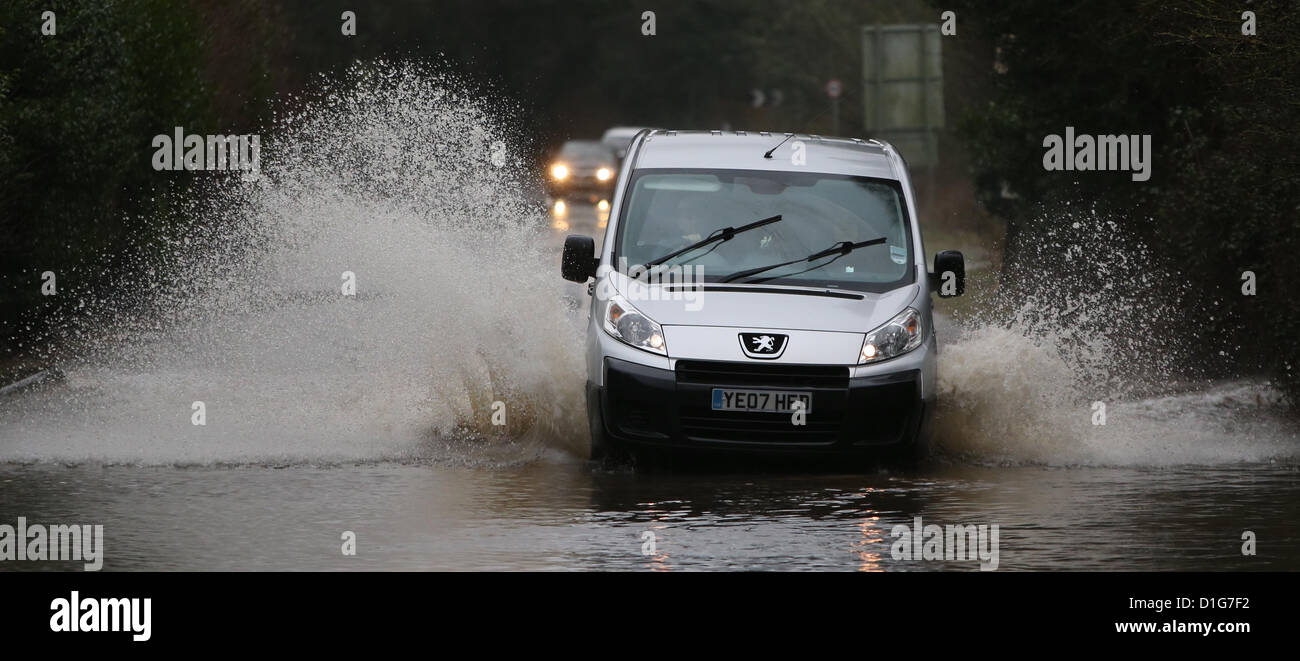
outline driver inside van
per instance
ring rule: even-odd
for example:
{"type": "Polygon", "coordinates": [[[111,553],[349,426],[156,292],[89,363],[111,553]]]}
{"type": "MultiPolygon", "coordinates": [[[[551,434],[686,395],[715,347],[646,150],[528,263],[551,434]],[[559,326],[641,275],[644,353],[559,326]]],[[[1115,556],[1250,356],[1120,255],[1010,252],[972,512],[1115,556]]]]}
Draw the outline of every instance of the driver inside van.
{"type": "MultiPolygon", "coordinates": [[[[639,244],[656,246],[656,254],[667,254],[703,240],[724,227],[736,227],[757,220],[756,211],[728,196],[691,192],[682,194],[668,212],[648,215],[639,244]]],[[[771,228],[762,228],[756,232],[737,235],[725,248],[719,245],[704,248],[689,261],[731,263],[731,259],[720,259],[720,253],[738,254],[751,253],[766,247],[771,243],[771,228]],[[705,250],[713,253],[708,257],[704,257],[705,250]]]]}

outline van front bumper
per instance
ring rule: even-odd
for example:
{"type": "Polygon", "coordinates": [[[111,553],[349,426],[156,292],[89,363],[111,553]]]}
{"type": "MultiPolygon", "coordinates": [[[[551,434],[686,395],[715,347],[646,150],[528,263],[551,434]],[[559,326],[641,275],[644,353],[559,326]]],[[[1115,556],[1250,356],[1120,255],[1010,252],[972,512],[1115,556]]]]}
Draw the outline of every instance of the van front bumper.
{"type": "Polygon", "coordinates": [[[699,450],[812,454],[873,454],[925,441],[933,411],[933,399],[926,401],[922,369],[905,369],[852,379],[848,367],[679,360],[671,371],[608,357],[604,358],[604,386],[589,382],[586,389],[592,425],[601,424],[606,437],[619,445],[699,450]],[[796,425],[790,413],[716,411],[711,408],[713,388],[811,392],[813,404],[802,425],[796,425]]]}

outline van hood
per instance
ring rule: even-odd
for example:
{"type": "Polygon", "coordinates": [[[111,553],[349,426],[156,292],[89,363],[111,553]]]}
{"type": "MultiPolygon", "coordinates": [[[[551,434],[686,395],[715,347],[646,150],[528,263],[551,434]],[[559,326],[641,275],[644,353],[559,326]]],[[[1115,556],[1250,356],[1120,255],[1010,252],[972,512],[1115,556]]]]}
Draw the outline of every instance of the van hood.
{"type": "Polygon", "coordinates": [[[817,288],[741,285],[707,284],[701,289],[688,290],[670,285],[650,285],[630,279],[621,273],[611,273],[609,283],[635,307],[654,321],[664,326],[670,325],[803,330],[866,333],[885,323],[914,301],[920,288],[916,283],[883,293],[817,288]]]}

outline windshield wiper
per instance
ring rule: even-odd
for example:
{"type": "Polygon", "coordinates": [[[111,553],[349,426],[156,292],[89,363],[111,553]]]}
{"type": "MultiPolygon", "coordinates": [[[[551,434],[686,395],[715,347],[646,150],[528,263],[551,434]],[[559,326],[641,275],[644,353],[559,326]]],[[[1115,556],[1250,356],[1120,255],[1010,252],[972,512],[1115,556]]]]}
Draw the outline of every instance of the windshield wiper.
{"type": "Polygon", "coordinates": [[[696,249],[715,243],[728,241],[738,234],[783,220],[782,215],[778,214],[773,216],[744,225],[738,228],[728,227],[715,231],[705,238],[681,249],[648,262],[644,266],[645,272],[649,272],[650,269],[678,256],[696,249]]]}
{"type": "Polygon", "coordinates": [[[800,263],[810,262],[827,257],[833,256],[837,259],[859,248],[882,244],[887,241],[886,236],[856,243],[846,241],[840,242],[829,248],[812,254],[806,257],[786,262],[739,271],[722,278],[720,282],[730,282],[779,268],[800,263]]]}

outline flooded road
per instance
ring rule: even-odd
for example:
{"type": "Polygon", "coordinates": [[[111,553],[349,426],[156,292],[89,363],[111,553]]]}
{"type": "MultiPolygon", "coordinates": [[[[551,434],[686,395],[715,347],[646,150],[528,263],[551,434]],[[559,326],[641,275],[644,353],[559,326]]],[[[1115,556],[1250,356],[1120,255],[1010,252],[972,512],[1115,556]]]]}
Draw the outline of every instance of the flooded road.
{"type": "MultiPolygon", "coordinates": [[[[895,524],[999,525],[998,570],[1300,570],[1300,474],[1294,466],[1181,467],[1164,469],[1003,467],[942,463],[912,474],[810,474],[769,472],[654,474],[604,470],[560,457],[507,468],[471,468],[430,465],[368,464],[327,467],[180,468],[0,466],[0,521],[91,523],[104,525],[105,570],[706,570],[978,571],[978,561],[894,559],[895,524]],[[1258,556],[1241,554],[1242,530],[1256,533],[1258,556]],[[356,532],[357,555],[343,556],[341,534],[356,532]],[[645,533],[654,533],[653,553],[645,546],[645,533]]],[[[0,570],[79,569],[79,563],[4,562],[0,570]]]]}
{"type": "MultiPolygon", "coordinates": [[[[1101,278],[1088,296],[1053,289],[1063,277],[1005,296],[1035,304],[1032,315],[957,327],[938,316],[940,388],[935,461],[913,472],[784,469],[724,464],[660,472],[587,463],[583,354],[586,289],[559,278],[559,246],[565,233],[601,234],[600,209],[531,196],[532,164],[504,147],[512,136],[486,104],[446,94],[446,82],[399,70],[382,79],[324,92],[330,103],[284,121],[259,181],[221,180],[175,203],[198,227],[167,244],[167,261],[131,270],[114,291],[132,294],[91,301],[65,325],[66,345],[54,359],[62,378],[0,395],[0,524],[103,525],[106,569],[268,570],[455,569],[569,570],[830,569],[979,571],[979,561],[896,559],[892,549],[897,526],[998,526],[997,571],[1064,569],[1300,570],[1300,435],[1274,387],[1256,380],[1167,382],[1144,357],[1174,355],[1177,341],[1130,326],[1161,317],[1165,281],[1150,276],[1144,253],[1084,216],[1058,248],[1076,257],[1070,284],[1101,278]],[[1242,556],[1243,532],[1252,532],[1257,555],[1242,556]],[[341,552],[348,530],[356,535],[356,556],[341,552]]],[[[3,560],[0,571],[77,568],[77,563],[3,560]]]]}
{"type": "MultiPolygon", "coordinates": [[[[253,315],[200,335],[207,344],[241,347],[214,360],[206,352],[179,352],[173,338],[136,348],[152,360],[143,366],[116,361],[69,367],[63,380],[0,398],[0,524],[96,524],[104,526],[104,570],[694,570],[979,571],[979,558],[927,559],[895,556],[895,526],[997,526],[997,570],[1300,570],[1300,468],[1296,430],[1281,415],[1268,386],[1246,382],[1113,403],[1109,425],[1090,425],[1087,400],[1056,404],[1033,396],[1068,389],[1057,364],[1031,352],[990,364],[984,343],[1011,341],[1000,335],[967,337],[939,314],[947,384],[960,406],[941,419],[940,455],[918,470],[774,468],[771,464],[678,461],[669,471],[597,465],[580,458],[585,439],[531,417],[525,427],[464,434],[428,423],[442,410],[428,404],[428,370],[420,368],[420,352],[391,345],[392,326],[349,324],[353,337],[323,350],[252,341],[281,326],[253,315]],[[206,398],[210,419],[203,428],[189,425],[190,399],[206,398]],[[344,531],[356,534],[356,555],[342,553],[344,531]],[[1256,556],[1242,555],[1244,531],[1254,533],[1256,556]],[[370,379],[369,389],[352,388],[355,379],[370,379]]],[[[557,256],[563,233],[601,233],[595,208],[571,203],[543,249],[557,256]]],[[[567,383],[544,371],[522,392],[513,380],[493,380],[491,368],[476,373],[487,388],[513,387],[533,407],[567,383]]],[[[80,569],[77,562],[2,562],[0,571],[80,569]]],[[[330,305],[313,304],[293,311],[296,319],[330,318],[330,305]]],[[[393,314],[384,298],[363,301],[381,322],[393,314]]],[[[580,419],[562,398],[544,402],[564,416],[580,419]]],[[[473,385],[453,392],[434,385],[433,392],[474,399],[473,385]]],[[[447,419],[470,421],[481,411],[470,405],[447,419]]],[[[563,294],[585,305],[585,289],[573,284],[563,294]]],[[[278,321],[283,308],[263,314],[278,321]]]]}

